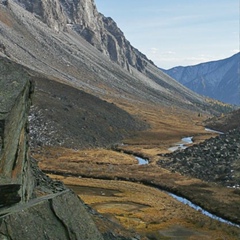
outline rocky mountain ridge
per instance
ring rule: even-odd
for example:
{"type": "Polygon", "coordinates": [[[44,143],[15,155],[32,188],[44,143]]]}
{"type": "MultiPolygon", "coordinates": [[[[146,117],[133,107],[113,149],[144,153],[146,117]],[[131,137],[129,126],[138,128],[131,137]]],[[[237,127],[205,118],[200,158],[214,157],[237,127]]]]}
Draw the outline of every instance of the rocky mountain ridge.
{"type": "MultiPolygon", "coordinates": [[[[176,101],[187,104],[189,108],[192,101],[205,104],[204,99],[188,90],[166,75],[162,72],[149,61],[145,68],[147,75],[142,74],[135,68],[130,66],[131,71],[129,72],[110,61],[108,56],[104,55],[94,47],[90,46],[71,26],[65,31],[57,31],[52,28],[48,28],[36,15],[29,13],[20,6],[9,0],[8,7],[1,7],[1,36],[2,50],[0,54],[8,57],[30,68],[64,81],[68,84],[94,93],[100,95],[112,95],[118,90],[118,96],[122,94],[125,98],[134,93],[139,99],[146,98],[152,102],[159,102],[163,99],[169,100],[169,102],[176,101]],[[112,94],[108,91],[111,86],[112,94]],[[102,86],[98,87],[101,82],[102,86]]],[[[99,31],[107,31],[103,29],[99,31]]]]}
{"type": "Polygon", "coordinates": [[[70,29],[77,33],[104,54],[111,58],[110,59],[129,71],[130,71],[129,65],[143,72],[145,71],[145,67],[149,61],[145,56],[132,46],[126,39],[124,35],[112,18],[106,17],[97,11],[96,5],[93,0],[86,0],[82,1],[76,0],[58,0],[38,1],[16,0],[16,2],[22,6],[28,11],[36,15],[51,28],[57,31],[67,31],[70,29]]]}
{"type": "Polygon", "coordinates": [[[162,70],[169,75],[185,86],[199,94],[207,96],[227,103],[239,105],[240,103],[240,93],[239,89],[240,75],[240,53],[238,53],[226,59],[216,61],[208,62],[192,66],[184,67],[175,67],[168,70],[162,70]]]}

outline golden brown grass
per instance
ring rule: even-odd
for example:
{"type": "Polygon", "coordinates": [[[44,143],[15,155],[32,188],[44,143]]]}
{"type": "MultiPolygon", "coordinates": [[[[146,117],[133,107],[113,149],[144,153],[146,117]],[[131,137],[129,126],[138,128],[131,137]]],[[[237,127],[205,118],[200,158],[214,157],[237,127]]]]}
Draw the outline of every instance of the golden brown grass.
{"type": "Polygon", "coordinates": [[[129,150],[154,158],[158,154],[163,153],[167,153],[169,147],[180,141],[182,137],[193,136],[194,143],[198,143],[206,139],[216,135],[216,134],[205,131],[205,127],[201,123],[208,118],[208,115],[203,115],[199,116],[197,112],[188,111],[188,110],[179,109],[172,107],[160,107],[156,105],[152,104],[152,105],[144,103],[135,103],[134,105],[127,102],[116,103],[118,106],[133,115],[148,123],[151,127],[145,131],[140,132],[130,139],[126,139],[122,142],[126,144],[120,147],[125,150],[129,150]]]}
{"type": "Polygon", "coordinates": [[[218,237],[229,239],[237,239],[237,231],[233,228],[203,215],[199,212],[187,206],[180,203],[164,192],[154,188],[145,186],[141,184],[122,181],[111,181],[91,179],[86,179],[69,177],[65,177],[54,175],[49,175],[52,177],[62,181],[67,185],[87,186],[86,190],[76,191],[76,192],[84,201],[102,214],[107,216],[111,215],[123,226],[128,229],[132,229],[142,234],[155,233],[165,229],[174,229],[175,225],[181,228],[191,230],[187,239],[191,237],[202,236],[197,239],[218,239],[218,237]],[[88,188],[92,188],[93,187],[96,189],[101,188],[101,190],[94,195],[89,194],[88,188]],[[104,194],[104,189],[119,191],[112,196],[104,194]]]}
{"type": "Polygon", "coordinates": [[[217,134],[206,133],[201,122],[209,116],[199,116],[195,113],[186,110],[182,112],[172,108],[160,108],[153,105],[137,104],[132,105],[126,102],[122,102],[117,105],[151,125],[147,131],[140,132],[130,139],[125,139],[119,149],[141,154],[150,159],[150,165],[139,166],[133,156],[111,150],[101,149],[76,150],[63,148],[46,147],[35,152],[34,156],[39,162],[40,167],[44,170],[52,172],[57,171],[63,175],[79,176],[75,177],[51,176],[60,180],[69,185],[85,186],[89,188],[81,188],[81,192],[77,192],[83,200],[101,213],[125,227],[146,235],[151,234],[157,239],[165,236],[163,231],[167,229],[171,232],[187,229],[189,233],[185,239],[238,239],[240,233],[238,229],[226,225],[210,219],[171,198],[166,194],[154,188],[131,182],[142,182],[162,187],[184,195],[209,208],[231,216],[235,213],[240,203],[240,196],[229,189],[205,183],[200,180],[184,176],[159,167],[155,162],[160,158],[156,154],[168,152],[168,148],[178,141],[183,137],[193,136],[196,143],[217,134]],[[104,193],[104,189],[119,191],[111,196],[104,193]],[[114,179],[125,179],[129,182],[117,181],[114,179]],[[91,177],[99,179],[86,179],[81,176],[91,177]],[[113,180],[98,180],[103,178],[113,180]]]}
{"type": "Polygon", "coordinates": [[[229,233],[232,238],[237,233],[229,227],[223,228],[224,224],[220,226],[211,219],[209,225],[204,218],[200,218],[201,214],[188,209],[183,213],[178,213],[178,210],[186,207],[179,203],[174,205],[175,200],[161,196],[161,202],[165,205],[170,206],[167,211],[161,210],[160,203],[152,205],[153,202],[158,202],[157,198],[160,199],[158,190],[142,185],[129,182],[111,181],[115,179],[125,179],[131,181],[149,183],[173,191],[188,197],[207,208],[228,216],[234,216],[239,217],[236,212],[240,202],[240,196],[234,193],[234,190],[202,182],[201,180],[187,177],[177,173],[173,173],[154,164],[139,166],[132,157],[122,153],[116,153],[110,150],[89,150],[77,151],[66,149],[61,150],[60,148],[54,149],[48,148],[47,155],[41,154],[41,160],[39,164],[42,169],[49,171],[57,171],[62,174],[77,176],[73,178],[58,177],[66,184],[112,189],[120,191],[120,193],[110,196],[95,194],[83,194],[82,199],[103,213],[112,215],[125,227],[129,227],[141,232],[153,232],[160,229],[171,228],[177,224],[186,227],[195,231],[200,231],[196,226],[204,227],[211,226],[212,236],[217,233],[222,227],[228,236],[228,231],[233,231],[233,236],[229,233]],[[82,179],[81,176],[112,179],[107,181],[82,179]],[[122,164],[115,164],[114,156],[118,157],[122,164]],[[163,217],[159,218],[153,215],[154,213],[163,217]],[[154,196],[158,191],[158,197],[154,196]],[[101,155],[102,161],[98,160],[101,155]],[[86,154],[89,153],[89,158],[86,154]]]}
{"type": "Polygon", "coordinates": [[[124,164],[125,165],[135,164],[138,162],[137,161],[133,156],[114,151],[113,150],[101,149],[76,150],[72,149],[57,147],[46,147],[39,152],[40,153],[35,153],[34,155],[37,159],[41,161],[40,163],[43,168],[43,164],[45,163],[46,165],[50,164],[55,164],[57,159],[58,164],[90,163],[99,164],[105,164],[110,163],[116,165],[120,165],[124,164]],[[44,159],[47,159],[47,161],[44,161],[44,159]]]}

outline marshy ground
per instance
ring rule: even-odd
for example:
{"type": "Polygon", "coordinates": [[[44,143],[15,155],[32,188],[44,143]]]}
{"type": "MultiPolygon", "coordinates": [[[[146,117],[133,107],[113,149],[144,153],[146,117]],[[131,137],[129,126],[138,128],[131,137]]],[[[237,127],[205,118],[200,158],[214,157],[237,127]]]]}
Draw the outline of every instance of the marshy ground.
{"type": "MultiPolygon", "coordinates": [[[[156,109],[144,112],[143,108],[135,108],[130,112],[146,116],[145,120],[152,125],[151,129],[138,133],[134,138],[124,140],[122,144],[117,146],[118,151],[111,149],[87,149],[81,150],[56,147],[47,147],[36,150],[34,156],[39,162],[39,166],[52,177],[62,181],[82,198],[84,202],[113,222],[128,230],[136,232],[144,238],[155,239],[239,239],[240,229],[212,219],[174,199],[156,187],[176,193],[189,199],[211,212],[238,223],[240,222],[240,195],[236,189],[226,188],[218,185],[182,175],[176,172],[171,172],[155,164],[159,158],[159,154],[168,152],[168,147],[177,142],[183,137],[193,136],[194,144],[217,135],[206,131],[201,124],[202,119],[196,115],[178,114],[162,109],[156,113],[156,109]],[[134,156],[123,152],[131,152],[148,158],[150,163],[146,165],[140,165],[134,156]]],[[[101,221],[96,221],[100,229],[103,228],[101,221]]]]}

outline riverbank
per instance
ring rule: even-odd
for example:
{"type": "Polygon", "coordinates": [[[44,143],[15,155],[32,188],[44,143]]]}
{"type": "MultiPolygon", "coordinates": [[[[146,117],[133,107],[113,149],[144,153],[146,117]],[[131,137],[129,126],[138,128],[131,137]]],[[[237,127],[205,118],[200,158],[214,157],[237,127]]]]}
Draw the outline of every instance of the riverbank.
{"type": "MultiPolygon", "coordinates": [[[[197,179],[186,177],[177,173],[173,173],[154,164],[154,162],[146,165],[139,165],[135,157],[130,155],[119,152],[105,150],[101,153],[101,149],[95,150],[77,151],[65,149],[62,155],[60,149],[56,149],[54,155],[52,149],[48,149],[45,159],[42,153],[39,165],[45,172],[59,174],[51,177],[61,178],[65,184],[76,185],[75,189],[83,185],[91,187],[88,182],[96,182],[95,187],[103,189],[111,189],[110,185],[112,181],[116,181],[116,185],[120,184],[122,179],[129,182],[142,183],[149,186],[145,186],[149,191],[153,187],[157,187],[187,198],[210,212],[222,217],[238,223],[240,220],[240,212],[238,211],[240,200],[240,194],[238,195],[235,189],[230,189],[201,181],[197,179]],[[98,179],[106,179],[102,181],[98,179]]],[[[183,219],[174,220],[170,217],[165,220],[159,208],[149,207],[146,214],[142,209],[139,200],[141,197],[133,194],[132,198],[122,197],[110,196],[109,205],[105,201],[108,194],[103,192],[101,197],[99,193],[91,194],[90,198],[94,201],[100,198],[106,209],[113,209],[105,215],[113,214],[115,210],[118,217],[124,216],[125,221],[129,223],[128,227],[140,232],[154,232],[161,224],[161,229],[174,228],[177,222],[181,228],[190,230],[197,229],[201,231],[203,229],[196,227],[206,223],[205,217],[201,218],[197,222],[198,217],[194,217],[195,226],[189,225],[184,216],[179,213],[186,206],[180,205],[172,205],[169,209],[169,216],[171,216],[177,211],[183,219]],[[138,228],[131,220],[133,213],[131,209],[136,207],[134,214],[138,214],[145,224],[140,224],[138,228]],[[149,212],[153,213],[152,217],[148,218],[149,212]],[[131,207],[125,202],[131,202],[131,207]],[[184,224],[181,224],[183,220],[184,224]]],[[[209,226],[208,231],[212,231],[210,225],[215,230],[209,235],[221,231],[229,237],[226,239],[235,239],[234,234],[238,234],[239,230],[221,223],[211,224],[215,221],[209,219],[205,227],[209,226]],[[233,236],[228,232],[223,231],[230,228],[234,232],[233,236]]],[[[146,193],[146,197],[152,198],[149,192],[143,189],[143,184],[137,186],[144,196],[146,193]]],[[[98,211],[97,207],[92,202],[90,205],[98,211]]],[[[159,197],[157,201],[162,202],[165,198],[159,197]]],[[[128,184],[123,184],[128,192],[128,184]]],[[[168,199],[166,202],[173,201],[168,199]]],[[[200,213],[196,211],[197,216],[200,213]]],[[[135,190],[131,192],[135,193],[135,190]]]]}
{"type": "Polygon", "coordinates": [[[178,229],[177,236],[183,239],[218,239],[221,237],[228,239],[238,239],[240,230],[236,228],[212,219],[193,209],[186,205],[184,205],[171,197],[167,193],[160,191],[154,187],[146,186],[142,184],[125,181],[92,179],[67,177],[56,175],[51,175],[51,177],[56,178],[62,181],[71,188],[88,204],[104,216],[106,216],[116,223],[121,225],[130,230],[137,231],[141,236],[156,237],[152,239],[161,239],[166,236],[166,229],[171,238],[176,236],[176,228],[178,229]]]}
{"type": "MultiPolygon", "coordinates": [[[[161,195],[153,200],[160,203],[166,199],[165,205],[170,204],[169,210],[161,209],[157,206],[151,205],[147,202],[153,192],[149,192],[152,187],[158,187],[188,199],[212,213],[237,223],[240,221],[240,213],[239,209],[240,199],[240,195],[236,189],[231,189],[205,182],[195,178],[182,175],[176,172],[167,170],[156,164],[160,158],[160,154],[169,153],[168,149],[170,145],[178,141],[185,136],[193,136],[194,143],[198,143],[212,136],[218,136],[214,133],[206,132],[204,127],[196,125],[191,129],[186,132],[186,126],[183,122],[173,129],[172,127],[176,118],[173,116],[168,127],[161,122],[152,129],[147,132],[141,132],[133,138],[124,140],[122,145],[114,146],[114,151],[105,149],[98,149],[78,150],[48,147],[35,152],[35,157],[40,161],[39,165],[45,172],[55,174],[53,177],[60,178],[66,184],[75,185],[74,188],[83,192],[80,196],[85,199],[83,195],[88,195],[88,198],[100,204],[95,206],[93,202],[84,201],[89,204],[97,211],[110,211],[104,213],[107,218],[125,228],[143,235],[144,236],[151,235],[157,239],[166,236],[168,230],[174,233],[191,233],[190,236],[200,239],[217,239],[224,235],[228,239],[236,239],[240,236],[239,229],[227,225],[223,223],[215,223],[214,220],[206,220],[206,216],[199,217],[198,212],[194,210],[193,217],[189,217],[190,210],[186,210],[185,215],[180,214],[181,209],[186,209],[184,205],[172,204],[169,198],[161,195]],[[118,194],[112,190],[111,185],[112,181],[116,181],[116,188],[120,188],[120,184],[127,192],[133,192],[132,199],[129,194],[124,195],[124,190],[118,194]],[[133,154],[149,160],[149,164],[139,165],[137,160],[133,154]],[[128,191],[128,184],[143,183],[135,185],[128,191]],[[168,213],[169,218],[164,218],[165,212],[168,213]],[[165,235],[159,235],[159,231],[163,231],[165,235]],[[106,204],[106,198],[111,198],[106,204]],[[134,219],[139,219],[142,221],[134,221],[134,219]],[[125,180],[123,185],[120,180],[125,180]],[[149,205],[145,208],[142,204],[149,205]],[[143,188],[143,184],[149,185],[143,188]],[[139,195],[133,195],[139,191],[139,195]],[[179,213],[179,219],[175,213],[179,213]],[[178,131],[174,132],[178,126],[178,131]],[[90,194],[89,190],[94,190],[90,194]],[[104,189],[108,189],[107,193],[104,189]]],[[[150,115],[155,122],[157,115],[150,115]]]]}

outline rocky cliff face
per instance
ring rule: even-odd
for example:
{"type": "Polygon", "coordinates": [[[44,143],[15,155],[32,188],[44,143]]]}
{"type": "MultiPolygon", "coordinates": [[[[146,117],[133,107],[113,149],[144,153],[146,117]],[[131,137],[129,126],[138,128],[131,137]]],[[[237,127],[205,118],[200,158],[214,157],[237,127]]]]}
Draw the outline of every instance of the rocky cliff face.
{"type": "MultiPolygon", "coordinates": [[[[93,2],[86,0],[77,2],[61,3],[63,16],[59,11],[59,31],[55,31],[49,22],[49,27],[44,24],[44,16],[36,13],[30,13],[22,7],[23,3],[27,10],[27,5],[33,3],[26,1],[17,4],[11,0],[8,0],[8,6],[5,7],[0,4],[0,26],[1,30],[0,39],[2,46],[0,54],[6,56],[27,66],[32,69],[40,72],[97,96],[105,98],[111,98],[136,99],[170,106],[174,103],[180,107],[195,110],[196,106],[207,105],[204,98],[192,92],[165,74],[161,71],[128,43],[121,31],[116,25],[112,19],[106,18],[98,13],[93,2]],[[92,29],[90,40],[91,44],[82,38],[82,36],[87,36],[88,29],[92,29]],[[109,61],[109,56],[118,62],[109,61]],[[113,41],[109,41],[105,39],[113,39],[113,41]],[[84,9],[82,12],[78,9],[84,9]]],[[[47,13],[47,9],[43,12],[47,13]]]]}
{"type": "Polygon", "coordinates": [[[18,67],[10,62],[6,62],[0,59],[0,139],[0,180],[1,184],[0,189],[0,206],[10,205],[17,202],[25,202],[29,200],[32,194],[33,188],[33,184],[31,176],[30,166],[28,156],[28,138],[27,133],[28,129],[27,122],[28,111],[30,106],[30,100],[29,96],[31,92],[31,86],[28,75],[18,67]]]}
{"type": "Polygon", "coordinates": [[[63,30],[66,25],[67,21],[66,16],[64,15],[62,7],[58,0],[39,1],[37,0],[29,1],[21,0],[17,0],[18,4],[22,6],[28,11],[34,14],[50,27],[57,31],[63,30]]]}
{"type": "Polygon", "coordinates": [[[162,70],[172,77],[190,89],[198,93],[227,103],[240,105],[240,91],[239,87],[240,71],[240,53],[238,53],[229,58],[217,61],[210,62],[199,64],[194,66],[182,67],[177,67],[167,70],[162,70]]]}
{"type": "Polygon", "coordinates": [[[53,0],[42,1],[16,0],[16,2],[25,7],[26,10],[36,15],[44,22],[48,24],[48,26],[58,31],[73,31],[79,34],[100,51],[111,58],[110,59],[130,71],[130,65],[143,73],[147,64],[152,62],[150,61],[127,41],[123,33],[112,19],[104,16],[100,13],[97,10],[94,0],[53,0]]]}
{"type": "Polygon", "coordinates": [[[19,66],[10,62],[0,58],[0,142],[1,146],[0,151],[0,239],[66,239],[103,239],[80,199],[58,182],[54,182],[46,176],[39,170],[34,161],[30,161],[28,150],[28,127],[27,118],[30,105],[30,96],[32,92],[32,88],[29,74],[19,66]]]}

